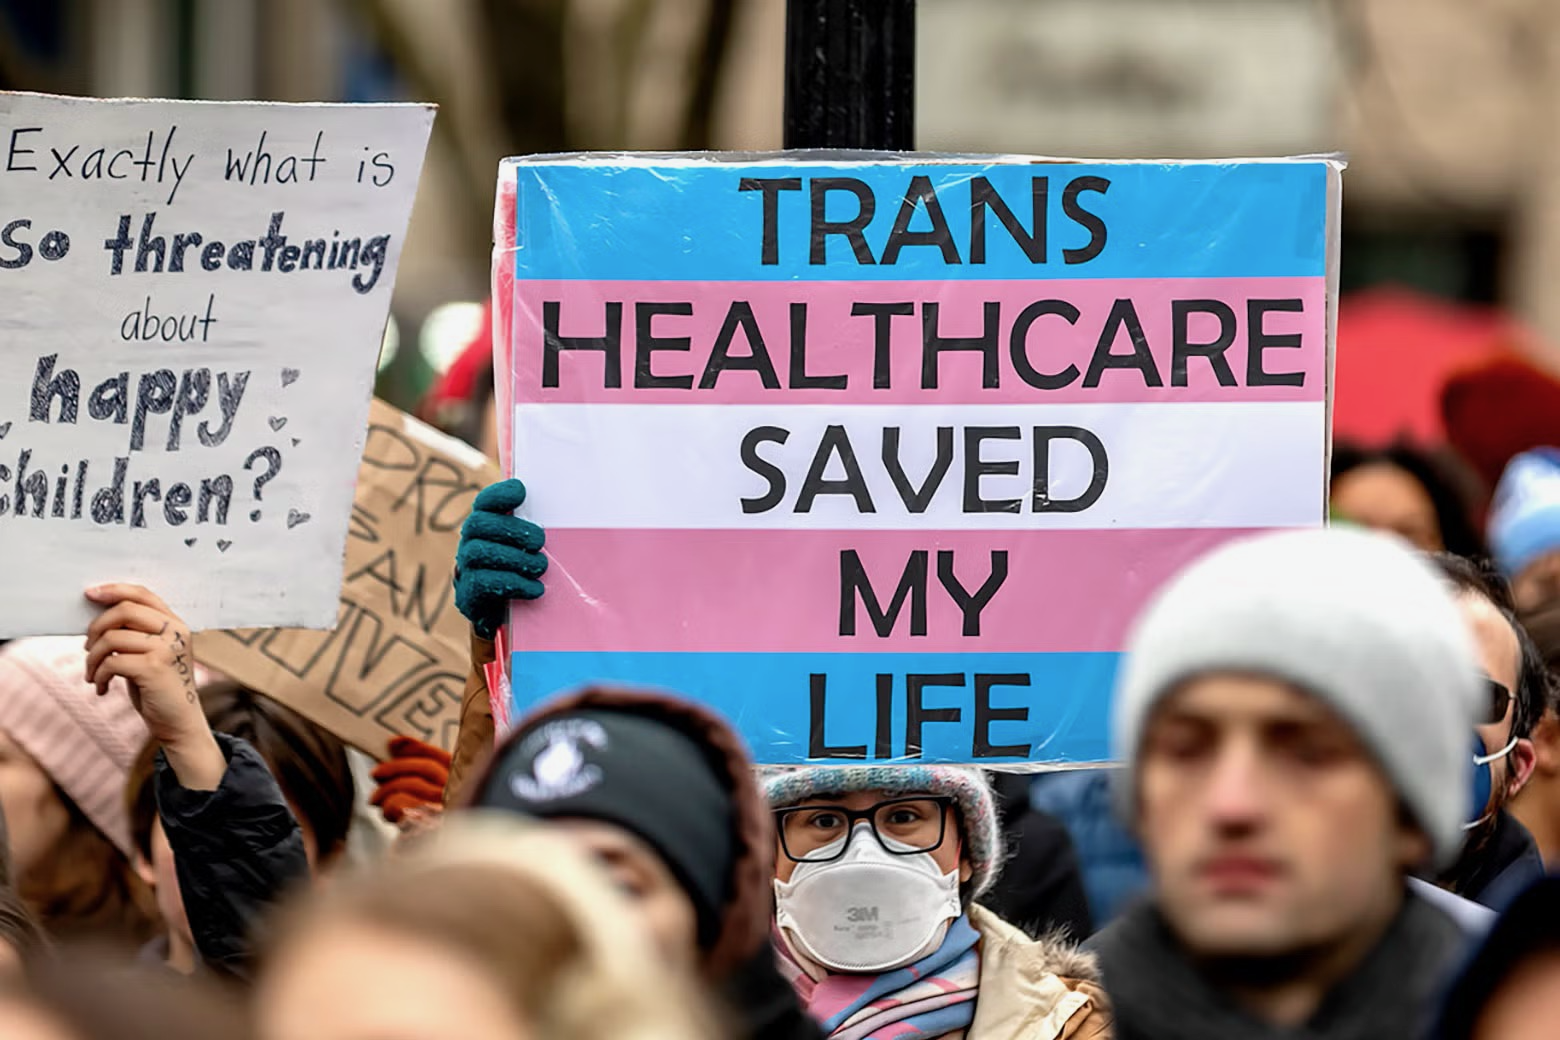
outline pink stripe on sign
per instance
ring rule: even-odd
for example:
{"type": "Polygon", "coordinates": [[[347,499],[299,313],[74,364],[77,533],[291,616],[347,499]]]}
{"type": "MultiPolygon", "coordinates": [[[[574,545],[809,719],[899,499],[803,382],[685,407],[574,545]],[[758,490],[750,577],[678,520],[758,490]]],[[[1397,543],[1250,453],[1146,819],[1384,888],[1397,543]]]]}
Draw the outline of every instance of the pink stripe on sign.
{"type": "Polygon", "coordinates": [[[548,595],[519,609],[514,634],[516,651],[851,652],[1033,652],[1121,650],[1127,627],[1154,590],[1190,560],[1250,529],[1158,529],[997,532],[734,530],[625,530],[559,529],[548,533],[548,595]],[[926,554],[925,635],[911,635],[912,609],[908,599],[891,635],[879,637],[859,600],[853,600],[856,633],[840,635],[842,571],[844,550],[854,550],[882,608],[886,609],[914,552],[926,554]],[[1006,551],[1008,573],[981,613],[979,637],[963,636],[962,613],[940,575],[951,552],[952,578],[966,595],[976,595],[993,572],[993,551],[1006,551]]]}
{"type": "Polygon", "coordinates": [[[851,283],[522,281],[516,283],[514,384],[517,403],[840,403],[845,404],[1214,401],[1324,401],[1325,333],[1324,278],[1275,278],[851,283]],[[563,348],[544,350],[548,327],[563,348]]]}

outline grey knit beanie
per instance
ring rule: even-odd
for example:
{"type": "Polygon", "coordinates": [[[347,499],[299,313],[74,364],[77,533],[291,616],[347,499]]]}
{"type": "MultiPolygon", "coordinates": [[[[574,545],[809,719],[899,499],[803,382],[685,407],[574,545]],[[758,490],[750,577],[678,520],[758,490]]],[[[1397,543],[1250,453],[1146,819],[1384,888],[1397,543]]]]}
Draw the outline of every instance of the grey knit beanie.
{"type": "Polygon", "coordinates": [[[1199,560],[1164,587],[1134,626],[1114,705],[1112,738],[1116,757],[1126,761],[1121,803],[1129,810],[1136,793],[1135,763],[1146,719],[1158,700],[1187,678],[1214,672],[1248,672],[1285,680],[1322,699],[1356,728],[1431,841],[1438,861],[1449,862],[1460,850],[1470,794],[1471,744],[1480,689],[1478,657],[1451,594],[1426,563],[1394,538],[1358,530],[1330,529],[1264,534],[1230,544],[1199,560]]]}

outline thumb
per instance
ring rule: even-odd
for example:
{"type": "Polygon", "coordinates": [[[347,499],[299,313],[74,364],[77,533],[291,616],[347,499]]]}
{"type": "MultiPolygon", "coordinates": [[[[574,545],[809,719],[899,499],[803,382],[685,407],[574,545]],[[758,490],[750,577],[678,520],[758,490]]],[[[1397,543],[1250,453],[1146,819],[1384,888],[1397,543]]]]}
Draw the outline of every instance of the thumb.
{"type": "Polygon", "coordinates": [[[490,485],[477,495],[472,507],[473,512],[511,513],[525,502],[527,493],[524,485],[519,479],[511,478],[490,485]]]}

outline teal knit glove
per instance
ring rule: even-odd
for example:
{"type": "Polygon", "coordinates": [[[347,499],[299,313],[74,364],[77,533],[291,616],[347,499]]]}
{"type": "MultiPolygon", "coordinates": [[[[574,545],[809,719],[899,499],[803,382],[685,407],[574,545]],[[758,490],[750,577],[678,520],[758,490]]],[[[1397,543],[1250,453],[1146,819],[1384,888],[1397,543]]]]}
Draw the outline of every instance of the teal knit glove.
{"type": "Polygon", "coordinates": [[[471,514],[462,526],[454,579],[456,605],[480,638],[493,639],[504,621],[510,600],[539,598],[545,590],[539,578],[546,571],[548,560],[541,552],[546,538],[542,527],[511,514],[527,499],[524,485],[516,478],[491,484],[475,498],[471,514]]]}

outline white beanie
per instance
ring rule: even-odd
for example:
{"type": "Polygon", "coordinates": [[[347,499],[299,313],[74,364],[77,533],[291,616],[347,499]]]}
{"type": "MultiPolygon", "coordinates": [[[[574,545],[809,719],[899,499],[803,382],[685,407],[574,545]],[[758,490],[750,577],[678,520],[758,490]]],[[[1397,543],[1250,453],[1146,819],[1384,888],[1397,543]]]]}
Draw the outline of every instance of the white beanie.
{"type": "Polygon", "coordinates": [[[1470,797],[1471,745],[1481,687],[1478,660],[1465,623],[1447,587],[1422,559],[1394,538],[1361,530],[1329,529],[1264,534],[1222,547],[1190,566],[1164,587],[1135,625],[1115,700],[1112,737],[1116,757],[1126,760],[1126,801],[1136,798],[1135,762],[1147,717],[1161,697],[1192,676],[1216,672],[1255,673],[1286,681],[1321,699],[1351,724],[1378,760],[1409,811],[1430,838],[1438,861],[1449,862],[1460,850],[1470,797]]]}

